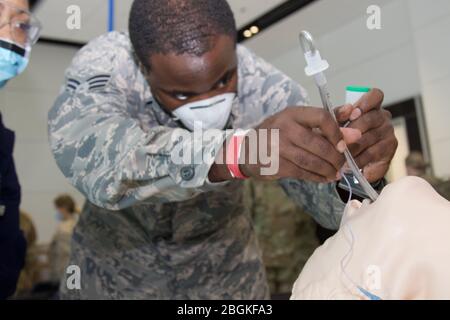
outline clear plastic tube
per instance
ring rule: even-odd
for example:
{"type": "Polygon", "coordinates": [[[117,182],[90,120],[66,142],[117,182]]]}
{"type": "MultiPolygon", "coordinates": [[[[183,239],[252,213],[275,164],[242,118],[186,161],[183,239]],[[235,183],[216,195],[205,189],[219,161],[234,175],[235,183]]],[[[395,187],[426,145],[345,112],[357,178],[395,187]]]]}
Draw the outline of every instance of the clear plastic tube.
{"type": "MultiPolygon", "coordinates": [[[[310,33],[306,31],[302,31],[300,34],[300,41],[302,49],[303,49],[307,65],[305,72],[308,76],[314,76],[315,82],[319,90],[321,99],[324,107],[332,116],[334,120],[338,123],[334,112],[334,108],[331,102],[330,94],[328,89],[326,76],[325,76],[324,71],[328,69],[329,65],[327,61],[322,59],[320,54],[316,47],[313,39],[310,33]]],[[[374,202],[378,198],[378,194],[361,172],[357,165],[348,148],[344,152],[347,163],[353,174],[369,198],[374,202]]]]}
{"type": "MultiPolygon", "coordinates": [[[[342,259],[340,263],[342,273],[347,279],[354,287],[358,288],[358,284],[349,276],[346,270],[348,264],[352,255],[354,246],[355,239],[354,234],[351,227],[349,222],[345,220],[345,215],[342,219],[342,228],[346,239],[349,245],[349,249],[342,259]],[[347,237],[347,233],[344,231],[348,231],[349,237],[347,237]]],[[[346,176],[342,172],[342,175],[347,184],[349,188],[349,196],[348,200],[347,205],[349,205],[352,197],[352,187],[346,176]]]]}
{"type": "MultiPolygon", "coordinates": [[[[361,172],[357,165],[348,148],[347,147],[344,153],[347,163],[355,177],[368,196],[372,201],[376,201],[378,197],[378,193],[376,191],[367,180],[361,172]]],[[[327,85],[325,74],[321,73],[315,76],[317,86],[318,86],[322,102],[327,111],[331,114],[334,120],[338,123],[335,115],[333,106],[331,102],[330,95],[327,85]]]]}

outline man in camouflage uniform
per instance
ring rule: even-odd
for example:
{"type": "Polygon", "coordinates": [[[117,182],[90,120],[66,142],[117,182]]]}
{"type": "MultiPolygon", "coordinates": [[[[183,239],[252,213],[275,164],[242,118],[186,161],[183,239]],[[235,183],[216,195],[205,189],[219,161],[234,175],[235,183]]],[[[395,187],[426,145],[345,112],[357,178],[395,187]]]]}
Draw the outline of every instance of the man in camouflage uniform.
{"type": "MultiPolygon", "coordinates": [[[[280,166],[277,174],[270,176],[260,174],[263,164],[246,162],[239,166],[245,176],[257,179],[281,180],[286,192],[327,228],[337,228],[344,205],[336,188],[337,169],[344,164],[341,144],[356,142],[357,130],[363,133],[361,140],[351,147],[360,164],[373,166],[367,173],[373,182],[383,177],[395,152],[396,141],[386,113],[381,110],[382,93],[373,89],[359,106],[341,108],[337,116],[341,121],[352,120],[351,129],[342,134],[330,115],[320,108],[286,107],[306,105],[306,93],[299,85],[242,46],[236,44],[236,27],[231,10],[225,0],[135,0],[131,11],[129,34],[114,32],[95,39],[78,53],[66,73],[66,82],[49,115],[50,144],[58,166],[64,174],[88,199],[73,237],[71,263],[81,268],[81,290],[70,290],[62,283],[62,298],[116,299],[263,299],[270,296],[250,215],[243,204],[243,183],[231,175],[227,165],[215,160],[224,151],[229,137],[236,133],[221,129],[285,129],[280,135],[280,166]],[[188,102],[206,102],[210,97],[236,92],[226,127],[190,132],[187,119],[172,115],[188,102]],[[188,153],[204,161],[181,164],[173,158],[188,153]],[[220,133],[219,137],[211,138],[211,132],[220,133]],[[377,129],[376,135],[364,133],[377,129]],[[321,134],[312,128],[320,128],[321,134]]],[[[207,112],[216,105],[229,106],[222,100],[198,106],[211,120],[221,109],[207,112]]],[[[249,143],[244,142],[241,149],[250,148],[249,143]]]]}
{"type": "Polygon", "coordinates": [[[289,295],[293,285],[306,262],[319,245],[318,239],[315,234],[316,225],[312,218],[300,208],[287,196],[276,182],[271,182],[248,180],[245,184],[245,199],[255,226],[255,231],[260,245],[270,291],[272,295],[289,295]]]}

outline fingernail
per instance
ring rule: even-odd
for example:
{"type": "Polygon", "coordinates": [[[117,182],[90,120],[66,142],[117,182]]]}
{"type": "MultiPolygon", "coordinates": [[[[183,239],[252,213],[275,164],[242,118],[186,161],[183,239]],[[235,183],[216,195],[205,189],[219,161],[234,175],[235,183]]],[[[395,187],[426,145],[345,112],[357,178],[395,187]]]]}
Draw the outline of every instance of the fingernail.
{"type": "Polygon", "coordinates": [[[344,140],[341,140],[337,145],[337,149],[340,153],[344,153],[344,152],[346,149],[346,144],[344,140]]]}
{"type": "Polygon", "coordinates": [[[350,117],[350,120],[353,121],[359,118],[362,114],[362,113],[361,109],[357,108],[352,112],[352,113],[350,117]]]}
{"type": "Polygon", "coordinates": [[[343,108],[348,109],[353,109],[353,105],[351,104],[347,104],[343,106],[345,107],[343,108]]]}
{"type": "Polygon", "coordinates": [[[360,130],[351,128],[348,128],[349,131],[353,133],[351,134],[355,136],[353,137],[358,137],[357,140],[361,139],[362,137],[362,132],[360,130]]]}
{"type": "Polygon", "coordinates": [[[349,144],[355,143],[356,142],[362,138],[362,134],[360,130],[351,128],[341,128],[341,132],[343,133],[344,137],[344,141],[345,141],[349,144]]]}
{"type": "Polygon", "coordinates": [[[340,172],[337,172],[336,177],[336,181],[338,181],[342,179],[342,176],[340,172]]]}
{"type": "Polygon", "coordinates": [[[350,104],[346,104],[342,106],[343,107],[339,109],[340,113],[344,113],[348,111],[354,107],[350,104]]]}
{"type": "Polygon", "coordinates": [[[366,167],[362,169],[363,176],[368,180],[370,179],[370,176],[367,171],[367,167],[366,167]]]}

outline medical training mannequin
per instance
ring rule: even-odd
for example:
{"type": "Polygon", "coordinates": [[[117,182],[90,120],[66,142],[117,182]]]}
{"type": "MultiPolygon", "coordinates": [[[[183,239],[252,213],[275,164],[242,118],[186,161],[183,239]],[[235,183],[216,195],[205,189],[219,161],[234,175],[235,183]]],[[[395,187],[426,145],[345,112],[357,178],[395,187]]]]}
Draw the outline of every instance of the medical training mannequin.
{"type": "Polygon", "coordinates": [[[450,251],[448,247],[450,240],[450,202],[439,196],[425,180],[415,177],[407,177],[389,185],[385,188],[376,202],[372,204],[353,201],[347,205],[340,230],[322,246],[318,248],[308,262],[294,285],[291,299],[369,299],[371,293],[381,299],[450,299],[450,251]],[[353,251],[349,254],[350,250],[351,236],[350,229],[354,237],[353,251]],[[366,290],[366,296],[361,290],[366,290]],[[344,265],[345,273],[341,270],[344,265]]]}

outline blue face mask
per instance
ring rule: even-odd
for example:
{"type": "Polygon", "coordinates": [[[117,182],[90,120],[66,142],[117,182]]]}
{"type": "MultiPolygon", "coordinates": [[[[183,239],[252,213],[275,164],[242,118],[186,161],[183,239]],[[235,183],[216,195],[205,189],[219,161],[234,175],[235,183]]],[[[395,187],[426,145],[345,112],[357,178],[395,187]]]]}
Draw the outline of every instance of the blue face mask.
{"type": "Polygon", "coordinates": [[[6,40],[0,39],[0,88],[4,87],[9,80],[15,77],[24,71],[27,66],[29,61],[28,56],[28,51],[25,49],[17,45],[6,40]]]}
{"type": "Polygon", "coordinates": [[[60,211],[56,211],[55,216],[55,220],[58,222],[60,222],[64,220],[62,213],[60,211]]]}

